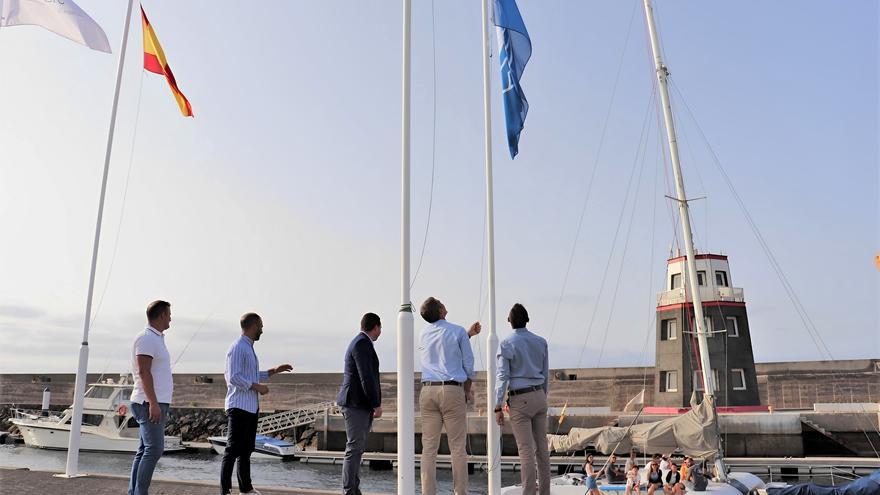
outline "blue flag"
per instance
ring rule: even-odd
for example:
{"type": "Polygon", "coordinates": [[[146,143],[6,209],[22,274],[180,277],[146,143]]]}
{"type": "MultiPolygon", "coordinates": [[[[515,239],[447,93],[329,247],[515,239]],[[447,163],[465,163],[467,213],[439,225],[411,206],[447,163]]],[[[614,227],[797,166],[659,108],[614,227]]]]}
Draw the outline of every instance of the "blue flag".
{"type": "Polygon", "coordinates": [[[528,111],[528,103],[520,85],[520,80],[531,55],[532,48],[530,39],[515,0],[494,0],[494,23],[497,28],[499,43],[499,54],[501,69],[502,92],[503,96],[508,143],[512,160],[518,153],[518,142],[528,111]]]}

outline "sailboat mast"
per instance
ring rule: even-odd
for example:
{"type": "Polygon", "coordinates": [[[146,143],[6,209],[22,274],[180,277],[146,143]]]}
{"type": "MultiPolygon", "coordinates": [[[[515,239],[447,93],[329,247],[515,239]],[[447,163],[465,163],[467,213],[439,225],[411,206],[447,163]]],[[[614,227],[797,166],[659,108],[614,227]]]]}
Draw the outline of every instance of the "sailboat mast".
{"type": "Polygon", "coordinates": [[[482,0],[482,38],[484,117],[484,141],[486,179],[488,288],[489,294],[489,319],[486,355],[487,419],[487,445],[488,495],[499,495],[501,490],[500,471],[500,456],[500,427],[495,421],[495,416],[492,412],[495,407],[496,355],[499,343],[496,327],[495,272],[494,241],[494,223],[492,157],[491,109],[489,60],[490,46],[489,27],[491,20],[489,0],[482,0]]]}
{"type": "Polygon", "coordinates": [[[411,495],[415,493],[414,402],[414,382],[413,335],[414,321],[410,293],[410,109],[411,65],[411,0],[403,0],[402,101],[402,138],[401,159],[402,169],[401,192],[401,302],[397,323],[397,425],[398,495],[411,495]]]}
{"type": "Polygon", "coordinates": [[[78,462],[81,434],[81,429],[87,373],[89,352],[88,341],[91,319],[91,310],[93,299],[97,260],[99,248],[103,214],[116,119],[121,86],[121,82],[129,31],[133,0],[129,0],[126,14],[116,75],[115,88],[106,147],[102,181],[93,246],[89,281],[84,320],[83,336],[80,348],[74,393],[73,415],[71,419],[69,443],[64,477],[78,477],[78,462]]]}
{"type": "MultiPolygon", "coordinates": [[[[671,160],[672,164],[683,237],[686,250],[686,271],[692,299],[700,362],[704,387],[704,396],[715,397],[715,386],[712,376],[712,369],[710,364],[708,343],[701,296],[697,276],[694,245],[688,206],[681,169],[677,141],[669,96],[667,79],[669,74],[668,68],[664,64],[650,0],[643,0],[646,19],[650,37],[656,73],[658,80],[671,160]]],[[[721,456],[722,452],[719,445],[718,457],[720,465],[718,476],[725,477],[721,456]]]]}

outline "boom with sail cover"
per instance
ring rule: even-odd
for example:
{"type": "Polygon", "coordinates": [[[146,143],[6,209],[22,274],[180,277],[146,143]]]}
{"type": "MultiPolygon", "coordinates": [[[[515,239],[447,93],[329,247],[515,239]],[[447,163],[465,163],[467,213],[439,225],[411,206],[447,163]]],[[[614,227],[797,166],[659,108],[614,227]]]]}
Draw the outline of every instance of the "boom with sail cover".
{"type": "Polygon", "coordinates": [[[702,403],[694,407],[685,414],[656,422],[633,425],[628,434],[625,427],[574,428],[566,435],[547,435],[551,451],[562,452],[581,450],[588,446],[593,446],[599,452],[610,454],[617,447],[617,451],[628,451],[634,448],[643,452],[670,452],[678,450],[691,457],[712,460],[718,455],[718,444],[714,397],[706,396],[702,403]]]}

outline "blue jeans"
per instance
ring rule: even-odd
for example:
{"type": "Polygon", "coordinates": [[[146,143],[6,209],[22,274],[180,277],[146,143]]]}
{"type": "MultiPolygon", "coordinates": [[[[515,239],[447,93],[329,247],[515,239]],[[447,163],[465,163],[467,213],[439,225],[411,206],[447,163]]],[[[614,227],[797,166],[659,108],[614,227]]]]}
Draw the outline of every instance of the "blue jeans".
{"type": "Polygon", "coordinates": [[[131,403],[132,414],[139,424],[139,448],[135,455],[132,467],[128,495],[147,495],[155,467],[164,450],[164,430],[170,404],[164,403],[159,403],[161,414],[160,420],[157,424],[149,421],[149,402],[143,403],[131,403]]]}

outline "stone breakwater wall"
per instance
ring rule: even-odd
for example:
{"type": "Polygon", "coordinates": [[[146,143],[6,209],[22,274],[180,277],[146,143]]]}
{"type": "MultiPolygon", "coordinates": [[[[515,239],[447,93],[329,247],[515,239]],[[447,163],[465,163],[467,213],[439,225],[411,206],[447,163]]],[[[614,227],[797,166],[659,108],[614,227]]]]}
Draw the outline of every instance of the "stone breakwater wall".
{"type": "MultiPolygon", "coordinates": [[[[854,402],[859,403],[880,402],[880,359],[820,361],[757,364],[760,403],[776,410],[795,409],[811,409],[814,403],[854,402]]],[[[645,404],[652,405],[659,386],[654,380],[654,367],[623,367],[590,369],[552,369],[548,402],[553,407],[606,407],[613,411],[620,411],[631,398],[645,388],[645,404]]],[[[334,401],[342,380],[341,373],[286,373],[269,379],[269,394],[261,398],[261,410],[265,412],[295,409],[321,402],[334,401]]],[[[40,404],[44,388],[51,389],[51,405],[66,406],[71,405],[75,374],[20,373],[16,374],[0,374],[0,404],[40,404]]],[[[174,408],[203,409],[223,409],[227,386],[221,373],[208,374],[174,374],[174,408]]],[[[397,373],[380,373],[384,411],[391,413],[396,411],[397,373]]],[[[478,372],[474,390],[478,407],[486,404],[485,372],[478,372]]],[[[418,373],[413,382],[417,397],[420,386],[418,373]]],[[[89,374],[88,381],[93,382],[103,377],[97,374],[89,374]]],[[[117,376],[107,373],[103,378],[117,376]]]]}
{"type": "MultiPolygon", "coordinates": [[[[189,408],[171,408],[165,431],[166,435],[180,436],[183,441],[196,442],[206,442],[209,436],[221,435],[227,423],[226,413],[221,409],[189,408]]],[[[13,407],[35,410],[40,408],[40,404],[0,404],[0,431],[17,432],[16,426],[10,422],[13,407]]],[[[304,440],[310,440],[315,434],[314,429],[301,427],[294,430],[279,432],[273,436],[277,438],[293,442],[304,440]]],[[[58,412],[64,411],[64,406],[51,406],[51,411],[58,412]]]]}

